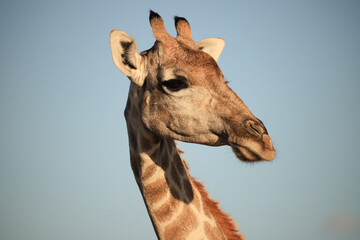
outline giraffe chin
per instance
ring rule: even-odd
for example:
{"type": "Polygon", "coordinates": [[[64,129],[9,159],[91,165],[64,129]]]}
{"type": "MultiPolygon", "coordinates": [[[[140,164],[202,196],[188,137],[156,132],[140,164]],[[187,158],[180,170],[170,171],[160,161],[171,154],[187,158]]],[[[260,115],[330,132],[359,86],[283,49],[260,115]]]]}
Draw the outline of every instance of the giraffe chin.
{"type": "Polygon", "coordinates": [[[257,153],[250,151],[248,148],[244,147],[232,147],[233,152],[235,153],[236,157],[242,161],[247,162],[269,161],[273,160],[273,159],[275,156],[275,152],[274,150],[268,153],[261,156],[257,153]]]}
{"type": "Polygon", "coordinates": [[[245,162],[253,162],[262,161],[261,157],[260,157],[256,154],[252,152],[248,149],[245,147],[232,147],[232,149],[238,159],[245,162]]]}
{"type": "Polygon", "coordinates": [[[267,134],[264,134],[262,139],[263,141],[263,147],[259,149],[253,146],[249,146],[231,145],[233,151],[237,157],[238,158],[243,161],[246,162],[266,161],[270,161],[274,159],[276,154],[272,144],[271,139],[267,134]]]}

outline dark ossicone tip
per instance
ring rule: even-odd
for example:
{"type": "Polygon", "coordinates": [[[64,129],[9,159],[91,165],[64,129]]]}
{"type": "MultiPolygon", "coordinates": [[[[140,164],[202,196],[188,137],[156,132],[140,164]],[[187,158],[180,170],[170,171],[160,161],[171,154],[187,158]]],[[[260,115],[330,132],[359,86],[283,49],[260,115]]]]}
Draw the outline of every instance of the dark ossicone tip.
{"type": "Polygon", "coordinates": [[[185,21],[187,24],[188,22],[185,18],[176,16],[174,17],[175,25],[176,28],[180,20],[181,21],[185,21]]]}
{"type": "Polygon", "coordinates": [[[150,11],[149,19],[150,21],[154,18],[161,18],[159,14],[151,10],[150,11]]]}

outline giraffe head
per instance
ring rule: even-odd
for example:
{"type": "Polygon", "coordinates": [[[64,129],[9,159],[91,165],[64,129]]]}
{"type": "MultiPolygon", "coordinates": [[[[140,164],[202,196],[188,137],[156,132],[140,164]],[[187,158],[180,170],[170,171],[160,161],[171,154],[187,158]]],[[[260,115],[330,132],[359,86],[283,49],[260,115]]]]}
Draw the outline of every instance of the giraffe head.
{"type": "Polygon", "coordinates": [[[215,146],[230,145],[238,158],[244,161],[271,160],[275,157],[275,151],[267,131],[262,122],[253,115],[244,103],[231,89],[227,84],[221,71],[216,62],[220,55],[225,43],[223,39],[216,38],[206,39],[196,43],[192,39],[190,26],[186,19],[175,17],[175,25],[178,37],[172,37],[165,29],[163,20],[157,13],[150,11],[150,22],[156,41],[152,48],[139,54],[134,39],[124,32],[116,30],[111,32],[110,41],[112,55],[115,65],[136,85],[137,91],[141,92],[141,98],[139,102],[141,113],[141,120],[145,127],[156,135],[162,137],[168,137],[178,140],[215,146]]]}

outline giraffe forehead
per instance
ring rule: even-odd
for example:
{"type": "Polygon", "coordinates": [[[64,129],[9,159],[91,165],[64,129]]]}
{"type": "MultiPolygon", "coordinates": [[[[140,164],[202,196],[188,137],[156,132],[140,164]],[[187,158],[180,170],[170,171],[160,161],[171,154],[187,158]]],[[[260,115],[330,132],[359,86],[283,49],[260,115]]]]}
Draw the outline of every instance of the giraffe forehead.
{"type": "Polygon", "coordinates": [[[170,79],[179,76],[187,78],[191,82],[195,83],[199,83],[208,80],[214,81],[216,79],[221,79],[223,83],[223,75],[215,60],[207,54],[199,50],[184,49],[183,51],[178,51],[174,57],[170,59],[160,59],[160,66],[162,79],[170,79]]]}

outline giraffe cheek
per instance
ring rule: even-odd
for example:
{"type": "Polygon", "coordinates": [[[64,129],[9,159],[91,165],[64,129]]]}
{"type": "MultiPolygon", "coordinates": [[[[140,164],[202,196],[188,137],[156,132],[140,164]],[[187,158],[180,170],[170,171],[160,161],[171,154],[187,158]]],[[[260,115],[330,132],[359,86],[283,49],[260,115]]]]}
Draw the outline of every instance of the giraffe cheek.
{"type": "Polygon", "coordinates": [[[141,109],[142,115],[141,114],[142,121],[147,128],[151,131],[157,134],[158,134],[162,133],[159,130],[159,125],[160,121],[155,120],[160,118],[158,116],[156,104],[153,103],[158,100],[157,99],[153,99],[150,92],[146,90],[143,97],[141,109]]]}

